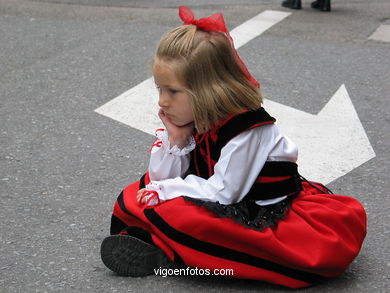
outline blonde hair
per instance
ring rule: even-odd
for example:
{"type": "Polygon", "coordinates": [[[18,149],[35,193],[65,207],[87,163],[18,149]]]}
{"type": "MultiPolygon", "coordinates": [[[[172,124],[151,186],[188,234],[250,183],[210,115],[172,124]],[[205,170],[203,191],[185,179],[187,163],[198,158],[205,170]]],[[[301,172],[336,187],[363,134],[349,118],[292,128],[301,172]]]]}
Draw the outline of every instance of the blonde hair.
{"type": "Polygon", "coordinates": [[[199,134],[207,131],[219,121],[232,114],[241,113],[245,110],[256,110],[261,106],[262,96],[258,88],[249,81],[236,60],[229,41],[223,32],[212,32],[199,30],[193,25],[182,25],[167,33],[159,42],[155,55],[153,63],[159,60],[169,63],[176,73],[177,77],[185,86],[186,91],[190,94],[195,126],[199,134]]]}

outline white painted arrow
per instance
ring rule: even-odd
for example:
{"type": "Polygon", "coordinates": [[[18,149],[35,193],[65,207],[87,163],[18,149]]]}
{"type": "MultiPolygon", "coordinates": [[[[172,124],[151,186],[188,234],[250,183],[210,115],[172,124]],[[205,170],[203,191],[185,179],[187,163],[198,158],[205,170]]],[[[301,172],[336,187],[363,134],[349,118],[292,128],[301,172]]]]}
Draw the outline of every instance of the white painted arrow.
{"type": "MultiPolygon", "coordinates": [[[[277,118],[277,122],[283,133],[292,138],[297,144],[300,151],[298,163],[301,174],[308,179],[318,181],[326,184],[346,174],[355,168],[374,157],[375,153],[369,141],[344,85],[342,85],[319,114],[313,115],[269,100],[265,100],[265,107],[270,114],[277,118]]],[[[156,129],[161,128],[161,123],[157,115],[158,111],[158,95],[152,77],[141,83],[95,110],[98,113],[150,134],[153,134],[156,129]]],[[[290,13],[275,11],[265,11],[234,29],[231,34],[237,48],[245,44],[262,33],[273,25],[287,17],[290,13]]]]}
{"type": "Polygon", "coordinates": [[[300,173],[308,179],[321,182],[327,184],[336,179],[346,174],[367,161],[376,156],[357,114],[344,84],[343,84],[324,107],[316,116],[269,100],[265,101],[264,106],[270,114],[277,119],[277,123],[281,130],[297,144],[299,149],[299,157],[298,162],[300,173]]]}

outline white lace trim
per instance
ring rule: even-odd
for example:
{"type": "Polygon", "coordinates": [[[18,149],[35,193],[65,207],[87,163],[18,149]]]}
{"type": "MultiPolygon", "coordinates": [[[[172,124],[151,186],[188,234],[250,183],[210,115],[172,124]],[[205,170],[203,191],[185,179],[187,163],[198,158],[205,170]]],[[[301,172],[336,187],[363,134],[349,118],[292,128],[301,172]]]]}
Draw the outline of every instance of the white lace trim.
{"type": "MultiPolygon", "coordinates": [[[[151,191],[156,191],[157,193],[162,191],[162,186],[159,184],[152,182],[150,182],[150,183],[146,185],[146,190],[151,191]]],[[[149,203],[148,205],[151,206],[157,205],[159,203],[159,199],[155,198],[153,198],[149,203]]],[[[148,195],[150,196],[146,196],[147,201],[153,195],[148,195]]],[[[161,200],[160,198],[160,202],[162,202],[161,200]]]]}
{"type": "Polygon", "coordinates": [[[191,152],[195,148],[196,144],[195,140],[193,136],[190,137],[189,142],[185,147],[181,149],[176,145],[169,149],[169,143],[168,132],[164,130],[158,130],[157,132],[156,130],[156,135],[157,139],[162,141],[163,143],[164,148],[166,152],[172,155],[179,156],[184,156],[191,152]]]}
{"type": "MultiPolygon", "coordinates": [[[[159,203],[159,199],[158,199],[155,197],[154,197],[149,201],[148,206],[154,206],[158,204],[159,203]]],[[[145,197],[147,202],[153,195],[149,195],[145,197]]]]}
{"type": "Polygon", "coordinates": [[[146,190],[150,191],[154,191],[158,192],[162,190],[162,186],[160,184],[156,183],[153,181],[150,182],[150,183],[146,185],[146,190]]]}

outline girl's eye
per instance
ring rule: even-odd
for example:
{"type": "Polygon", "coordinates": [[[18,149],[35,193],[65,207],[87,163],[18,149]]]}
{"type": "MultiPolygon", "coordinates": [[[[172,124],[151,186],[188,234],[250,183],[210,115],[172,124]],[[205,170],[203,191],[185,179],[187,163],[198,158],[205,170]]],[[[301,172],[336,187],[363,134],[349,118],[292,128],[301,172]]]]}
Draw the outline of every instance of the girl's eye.
{"type": "Polygon", "coordinates": [[[168,91],[171,95],[173,95],[175,94],[179,91],[174,89],[164,88],[162,89],[160,86],[156,85],[156,89],[160,92],[163,90],[164,90],[168,91]]]}

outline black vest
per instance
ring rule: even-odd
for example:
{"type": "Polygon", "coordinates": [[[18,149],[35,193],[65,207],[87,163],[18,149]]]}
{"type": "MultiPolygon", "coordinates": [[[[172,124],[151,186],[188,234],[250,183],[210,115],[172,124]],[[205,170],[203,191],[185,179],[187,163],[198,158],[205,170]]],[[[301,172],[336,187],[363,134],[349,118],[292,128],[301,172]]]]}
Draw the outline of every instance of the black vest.
{"type": "MultiPolygon", "coordinates": [[[[214,167],[220,156],[222,148],[233,138],[243,132],[256,127],[274,123],[275,119],[268,114],[263,108],[253,111],[249,111],[230,117],[209,131],[203,134],[195,134],[196,147],[191,153],[190,174],[194,174],[203,178],[207,179],[213,175],[214,171],[214,167]]],[[[270,162],[266,162],[249,192],[244,199],[262,200],[271,199],[282,196],[289,195],[294,195],[302,189],[301,181],[297,168],[297,164],[286,161],[274,161],[270,162]]]]}

